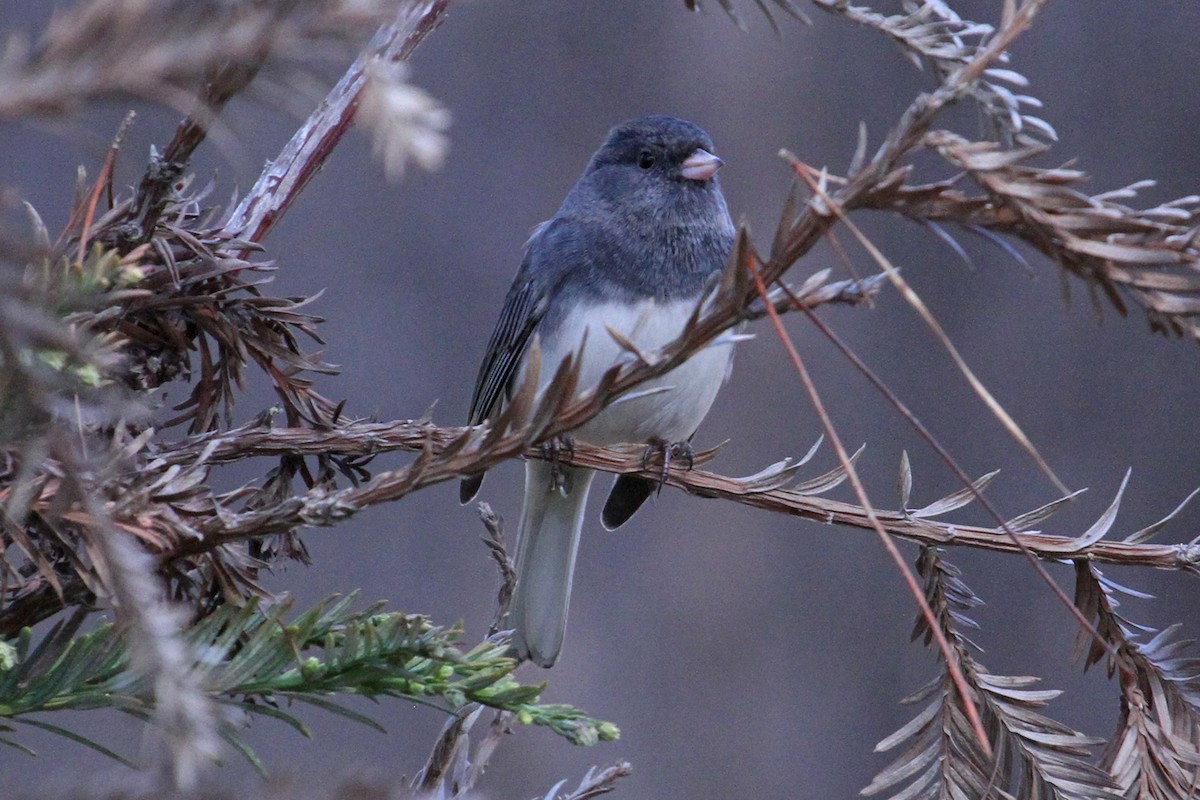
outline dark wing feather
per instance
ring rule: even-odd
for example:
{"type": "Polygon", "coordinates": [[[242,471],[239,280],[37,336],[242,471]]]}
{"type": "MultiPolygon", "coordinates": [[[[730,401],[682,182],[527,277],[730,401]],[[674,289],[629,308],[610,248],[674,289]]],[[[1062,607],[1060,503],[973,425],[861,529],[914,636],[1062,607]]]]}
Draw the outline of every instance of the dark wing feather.
{"type": "Polygon", "coordinates": [[[544,312],[545,298],[533,285],[520,279],[510,290],[490,340],[478,374],[469,414],[469,424],[474,425],[483,421],[493,413],[506,388],[514,376],[530,340],[532,332],[544,312]]]}
{"type": "MultiPolygon", "coordinates": [[[[494,413],[519,367],[523,355],[529,345],[532,333],[545,311],[547,297],[540,284],[529,280],[529,266],[529,254],[507,296],[498,321],[490,339],[477,378],[469,414],[469,425],[477,425],[494,413]]],[[[460,501],[465,504],[477,494],[483,479],[483,473],[465,477],[460,484],[460,501]]]]}

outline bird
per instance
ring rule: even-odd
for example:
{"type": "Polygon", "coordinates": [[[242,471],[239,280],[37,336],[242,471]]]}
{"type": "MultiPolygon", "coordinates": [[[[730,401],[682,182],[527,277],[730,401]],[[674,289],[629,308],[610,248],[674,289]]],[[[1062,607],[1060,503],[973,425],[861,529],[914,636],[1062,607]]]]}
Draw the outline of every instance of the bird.
{"type": "MultiPolygon", "coordinates": [[[[723,166],[709,135],[695,123],[664,115],[645,115],[613,127],[553,217],[535,227],[480,366],[469,413],[470,425],[478,425],[498,414],[523,376],[531,351],[540,353],[539,390],[545,387],[564,358],[577,358],[579,392],[592,388],[606,371],[629,354],[611,330],[643,352],[651,352],[677,338],[701,302],[713,291],[733,247],[735,230],[715,173],[723,166]]],[[[541,460],[527,460],[515,568],[518,575],[508,614],[516,657],[549,668],[557,661],[563,644],[577,552],[594,471],[541,460]]],[[[570,433],[570,440],[603,446],[641,442],[663,451],[664,462],[672,451],[690,453],[689,443],[729,374],[735,337],[720,338],[665,375],[643,384],[570,433]]],[[[600,516],[604,528],[612,530],[626,522],[662,482],[631,475],[618,475],[600,516]]],[[[465,505],[478,493],[483,473],[462,479],[459,498],[465,505]]]]}

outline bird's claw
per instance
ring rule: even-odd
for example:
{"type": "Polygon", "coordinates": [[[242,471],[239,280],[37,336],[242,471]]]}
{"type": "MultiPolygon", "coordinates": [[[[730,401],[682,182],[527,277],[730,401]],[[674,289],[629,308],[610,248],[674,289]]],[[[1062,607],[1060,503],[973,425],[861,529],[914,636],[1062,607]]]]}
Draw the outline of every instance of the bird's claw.
{"type": "Polygon", "coordinates": [[[551,465],[551,481],[550,490],[563,493],[569,492],[569,476],[564,472],[561,459],[564,454],[569,458],[574,455],[575,447],[573,438],[564,434],[552,438],[542,443],[540,447],[544,457],[551,465]]]}
{"type": "Polygon", "coordinates": [[[656,437],[648,441],[647,446],[642,457],[642,470],[648,470],[652,455],[660,455],[662,463],[658,481],[658,491],[660,492],[667,479],[673,461],[678,459],[684,461],[686,465],[685,470],[690,470],[694,467],[695,452],[689,441],[685,441],[670,443],[665,440],[656,437]]]}

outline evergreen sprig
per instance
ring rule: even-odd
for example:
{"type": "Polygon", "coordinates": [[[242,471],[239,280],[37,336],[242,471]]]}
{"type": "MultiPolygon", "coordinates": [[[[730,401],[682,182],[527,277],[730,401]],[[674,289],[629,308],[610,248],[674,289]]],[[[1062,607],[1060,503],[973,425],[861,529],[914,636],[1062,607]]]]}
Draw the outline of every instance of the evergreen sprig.
{"type": "MultiPolygon", "coordinates": [[[[545,684],[525,685],[512,678],[518,662],[506,656],[507,641],[501,636],[490,638],[465,652],[457,646],[462,628],[436,626],[425,616],[383,611],[382,602],[354,611],[356,595],[326,599],[287,622],[290,601],[269,607],[254,599],[241,607],[224,606],[192,627],[186,636],[196,658],[193,669],[211,699],[256,715],[277,718],[309,737],[307,725],[286,708],[293,703],[312,705],[382,730],[377,722],[328,698],[357,695],[370,698],[395,697],[437,707],[451,714],[474,703],[513,713],[521,723],[544,726],[578,745],[618,738],[617,726],[593,718],[569,705],[537,703],[545,684]]],[[[52,710],[114,708],[146,720],[153,710],[152,687],[131,668],[119,625],[105,623],[86,633],[78,633],[82,616],[58,624],[38,643],[29,628],[3,646],[0,673],[0,732],[13,733],[13,723],[31,724],[68,737],[112,757],[126,760],[96,741],[26,716],[52,710]]],[[[239,733],[227,725],[224,738],[261,769],[261,765],[239,733]]],[[[10,737],[2,737],[0,742],[29,751],[10,737]]]]}

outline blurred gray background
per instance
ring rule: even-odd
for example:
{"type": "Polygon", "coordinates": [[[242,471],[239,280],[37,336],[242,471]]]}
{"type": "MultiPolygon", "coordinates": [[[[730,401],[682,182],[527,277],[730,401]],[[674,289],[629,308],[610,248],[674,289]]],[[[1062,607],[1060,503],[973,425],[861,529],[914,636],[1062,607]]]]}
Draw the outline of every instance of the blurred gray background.
{"type": "MultiPolygon", "coordinates": [[[[734,216],[747,218],[765,249],[790,179],[776,152],[785,146],[810,164],[844,171],[862,120],[875,146],[914,95],[932,84],[879,35],[814,10],[812,29],[786,19],[779,38],[748,1],[738,4],[751,30],[742,33],[715,7],[690,15],[679,0],[497,0],[459,3],[412,61],[412,78],[453,112],[452,151],[444,169],[387,183],[362,134],[350,135],[266,244],[280,267],[273,291],[286,296],[326,291],[313,308],[325,318],[326,355],[343,373],[319,384],[327,396],[350,399],[347,414],[415,418],[435,401],[437,423],[463,422],[477,365],[530,227],[552,214],[611,124],[644,112],[671,112],[707,127],[727,165],[720,176],[734,216]]],[[[636,773],[619,786],[620,797],[853,797],[887,761],[870,750],[910,716],[896,701],[934,675],[935,659],[908,639],[915,606],[873,534],[812,524],[667,490],[619,533],[603,533],[593,507],[582,546],[565,656],[549,674],[526,666],[523,679],[551,681],[546,699],[574,703],[621,726],[621,741],[585,750],[538,729],[518,729],[498,752],[481,789],[490,797],[538,797],[562,777],[574,783],[589,765],[630,759],[636,773]]],[[[1141,315],[1096,314],[1078,281],[1065,302],[1057,267],[1030,253],[1034,275],[997,248],[963,234],[973,268],[920,227],[877,214],[858,220],[925,298],[965,357],[1070,486],[1092,488],[1045,529],[1078,535],[1106,508],[1128,466],[1135,472],[1113,535],[1125,535],[1167,514],[1200,480],[1197,345],[1152,335],[1141,315]]],[[[1187,0],[1144,3],[1053,2],[1015,48],[1012,66],[1027,75],[1062,139],[1049,161],[1077,159],[1099,192],[1152,176],[1148,205],[1200,190],[1196,50],[1200,5],[1187,0]]],[[[305,533],[315,565],[280,567],[270,585],[307,603],[349,588],[446,623],[463,620],[468,644],[487,632],[498,582],[473,509],[458,506],[455,487],[446,484],[370,512],[339,528],[305,533]]],[[[1054,489],[984,409],[914,314],[886,287],[876,307],[822,313],[933,430],[972,474],[1003,468],[990,495],[1009,517],[1055,498],[1054,489]]],[[[955,550],[949,555],[988,604],[978,614],[983,663],[998,673],[1039,675],[1066,694],[1050,706],[1052,717],[1104,737],[1117,719],[1117,691],[1100,670],[1083,675],[1071,659],[1073,621],[1020,558],[955,550]]],[[[696,442],[703,446],[731,439],[711,468],[735,476],[808,449],[820,428],[773,332],[760,322],[696,442]]],[[[417,770],[445,716],[430,709],[388,701],[369,709],[390,735],[305,709],[315,740],[258,720],[249,738],[276,773],[304,784],[350,773],[389,779],[417,770]]],[[[897,465],[903,448],[913,460],[916,505],[956,489],[955,480],[887,405],[799,316],[787,321],[847,444],[868,443],[859,465],[877,504],[894,508],[897,465]]],[[[54,231],[64,223],[77,163],[93,171],[126,105],[117,103],[79,117],[70,129],[0,126],[0,181],[34,202],[54,231]]],[[[236,151],[204,150],[196,171],[218,179],[218,197],[250,184],[297,123],[287,110],[251,99],[235,102],[223,117],[240,137],[236,151]]],[[[0,753],[5,786],[106,784],[122,769],[82,747],[22,730],[41,758],[0,753]]],[[[1114,577],[1158,596],[1124,608],[1134,620],[1200,632],[1200,583],[1179,574],[1110,570],[1114,577]]],[[[145,108],[121,157],[118,183],[135,183],[151,143],[169,139],[176,116],[145,108]]],[[[136,754],[141,728],[121,714],[100,712],[54,719],[136,754]]],[[[521,469],[516,462],[490,474],[481,496],[516,526],[521,469]]],[[[50,4],[3,2],[5,29],[40,31],[50,4]]],[[[1164,542],[1193,539],[1200,513],[1191,509],[1159,536],[1164,542]]],[[[234,787],[252,781],[247,765],[233,754],[218,780],[234,787]]],[[[793,269],[794,280],[837,262],[825,248],[793,269]]],[[[994,22],[1000,2],[962,2],[961,13],[994,22]]],[[[260,385],[237,411],[244,421],[272,402],[260,385]]],[[[967,135],[978,132],[971,112],[949,118],[967,135]]],[[[826,447],[809,475],[835,463],[826,447]]],[[[851,249],[859,270],[874,270],[867,255],[851,249]]],[[[403,462],[397,456],[375,461],[375,470],[403,462]]],[[[1070,593],[1070,570],[1052,568],[1070,593]]],[[[970,508],[955,519],[986,522],[970,508]]]]}

